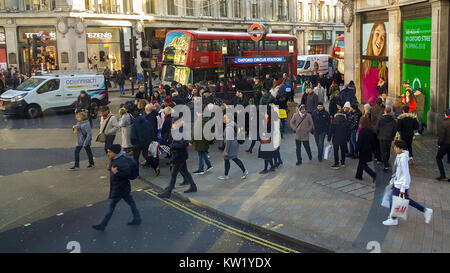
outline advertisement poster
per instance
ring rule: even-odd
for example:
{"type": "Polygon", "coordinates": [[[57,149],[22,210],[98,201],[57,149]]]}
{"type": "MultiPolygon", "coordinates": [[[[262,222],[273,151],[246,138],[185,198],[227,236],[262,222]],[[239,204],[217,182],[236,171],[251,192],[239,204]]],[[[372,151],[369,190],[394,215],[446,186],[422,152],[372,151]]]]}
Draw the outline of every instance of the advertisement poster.
{"type": "MultiPolygon", "coordinates": [[[[403,23],[403,58],[408,60],[429,61],[431,60],[431,37],[432,21],[430,17],[426,18],[422,18],[418,19],[406,20],[403,23]]],[[[425,124],[427,121],[427,113],[430,108],[430,91],[429,87],[430,83],[430,67],[428,66],[408,64],[403,64],[402,71],[402,81],[407,81],[413,89],[421,88],[425,97],[424,113],[422,119],[425,124]]],[[[405,93],[405,88],[402,89],[403,93],[405,93]]]]}
{"type": "Polygon", "coordinates": [[[388,23],[386,22],[363,24],[362,34],[363,56],[362,74],[363,84],[363,102],[375,104],[376,99],[379,95],[377,87],[380,83],[380,79],[383,79],[386,86],[388,82],[388,63],[385,59],[388,55],[388,23]],[[370,59],[364,58],[366,56],[375,57],[370,59]]]}

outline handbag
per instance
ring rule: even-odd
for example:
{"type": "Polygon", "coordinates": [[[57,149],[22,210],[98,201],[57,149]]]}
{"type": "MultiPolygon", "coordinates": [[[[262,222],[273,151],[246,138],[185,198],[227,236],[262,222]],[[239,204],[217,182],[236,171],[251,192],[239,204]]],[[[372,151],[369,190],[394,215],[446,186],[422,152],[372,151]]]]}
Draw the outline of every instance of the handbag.
{"type": "Polygon", "coordinates": [[[105,143],[106,141],[106,136],[104,132],[105,131],[108,124],[112,116],[110,116],[106,122],[106,123],[101,133],[97,136],[96,141],[97,142],[105,143]]]}
{"type": "Polygon", "coordinates": [[[333,147],[332,145],[328,145],[324,150],[324,157],[322,157],[326,160],[330,159],[331,157],[331,152],[333,147]]]}
{"type": "Polygon", "coordinates": [[[396,217],[401,218],[405,220],[406,222],[407,218],[407,213],[409,205],[409,200],[405,198],[404,194],[403,196],[393,196],[392,201],[392,207],[389,218],[396,217]]]}
{"type": "Polygon", "coordinates": [[[392,187],[389,185],[386,187],[385,188],[384,193],[381,200],[381,206],[386,208],[390,208],[390,202],[393,191],[392,187]]]}

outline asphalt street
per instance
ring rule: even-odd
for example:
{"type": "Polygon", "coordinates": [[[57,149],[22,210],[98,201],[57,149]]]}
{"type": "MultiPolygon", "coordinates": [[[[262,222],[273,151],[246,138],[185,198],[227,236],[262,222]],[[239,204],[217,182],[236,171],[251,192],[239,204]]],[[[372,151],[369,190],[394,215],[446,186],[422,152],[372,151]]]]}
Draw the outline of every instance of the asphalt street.
{"type": "MultiPolygon", "coordinates": [[[[107,161],[102,146],[93,142],[93,149],[96,165],[95,170],[84,170],[87,158],[83,150],[81,154],[81,170],[77,172],[66,171],[73,163],[73,154],[76,138],[70,127],[75,123],[73,112],[68,111],[60,113],[47,113],[35,120],[0,115],[0,185],[2,189],[0,195],[0,252],[37,253],[66,253],[79,250],[83,252],[150,252],[179,253],[185,252],[204,253],[261,253],[284,252],[311,252],[312,250],[249,228],[237,223],[176,199],[162,200],[156,197],[155,192],[150,185],[138,180],[133,181],[133,194],[144,221],[138,226],[127,226],[126,223],[131,220],[131,212],[125,202],[119,203],[107,229],[103,232],[95,231],[91,226],[100,222],[108,207],[107,197],[109,189],[108,172],[103,168],[107,161]]],[[[113,113],[117,113],[118,105],[131,98],[121,97],[112,93],[110,106],[113,113]]],[[[94,121],[94,136],[99,127],[98,121],[94,121]]]]}

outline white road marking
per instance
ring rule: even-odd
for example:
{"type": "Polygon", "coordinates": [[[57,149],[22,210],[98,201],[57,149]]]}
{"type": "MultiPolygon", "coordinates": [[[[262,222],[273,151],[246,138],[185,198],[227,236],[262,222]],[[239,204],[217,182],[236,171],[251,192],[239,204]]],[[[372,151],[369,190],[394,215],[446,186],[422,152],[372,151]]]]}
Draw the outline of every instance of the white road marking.
{"type": "Polygon", "coordinates": [[[60,216],[64,215],[64,213],[60,213],[55,216],[60,216]]]}
{"type": "Polygon", "coordinates": [[[52,168],[54,166],[49,166],[46,168],[52,168]]]}
{"type": "Polygon", "coordinates": [[[108,177],[106,176],[100,176],[100,179],[106,179],[108,177]]]}
{"type": "Polygon", "coordinates": [[[94,205],[91,204],[87,204],[89,205],[86,205],[86,207],[90,207],[94,205]]]}
{"type": "Polygon", "coordinates": [[[31,225],[30,223],[26,224],[25,223],[24,227],[27,227],[31,225]]]}
{"type": "Polygon", "coordinates": [[[20,197],[15,200],[20,201],[24,199],[24,197],[20,197]]]}
{"type": "Polygon", "coordinates": [[[28,170],[24,170],[23,173],[28,173],[30,171],[28,170]]]}
{"type": "Polygon", "coordinates": [[[135,190],[139,192],[143,190],[141,189],[137,189],[139,190],[135,190]]]}

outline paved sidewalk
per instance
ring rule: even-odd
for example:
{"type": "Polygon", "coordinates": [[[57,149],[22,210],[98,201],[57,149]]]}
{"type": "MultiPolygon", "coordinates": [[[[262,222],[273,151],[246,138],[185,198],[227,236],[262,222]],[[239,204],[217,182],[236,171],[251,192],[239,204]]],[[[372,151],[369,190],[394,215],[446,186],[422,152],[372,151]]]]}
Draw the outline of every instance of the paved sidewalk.
{"type": "MultiPolygon", "coordinates": [[[[365,173],[363,182],[354,179],[358,160],[347,160],[345,169],[331,170],[332,161],[318,162],[316,144],[311,136],[310,141],[313,152],[313,161],[306,159],[302,166],[296,166],[294,134],[287,134],[282,142],[281,152],[284,165],[274,173],[263,175],[257,174],[263,167],[263,160],[257,158],[257,144],[252,155],[245,152],[249,145],[248,141],[240,147],[240,156],[250,173],[246,180],[240,180],[241,170],[232,163],[230,174],[231,180],[221,181],[216,178],[223,174],[224,166],[222,152],[217,149],[217,144],[210,147],[210,155],[214,168],[211,172],[204,175],[193,175],[198,188],[198,193],[184,194],[186,187],[178,186],[183,180],[180,174],[175,191],[195,202],[251,224],[273,230],[283,235],[337,252],[369,252],[366,248],[368,242],[375,241],[380,243],[382,252],[450,252],[450,203],[448,199],[450,192],[450,183],[434,181],[428,178],[429,174],[423,173],[419,176],[413,176],[410,197],[435,211],[431,224],[425,224],[423,214],[411,207],[407,222],[401,220],[398,227],[384,227],[381,222],[386,219],[389,211],[379,205],[381,197],[390,177],[382,171],[381,166],[376,166],[378,176],[376,186],[365,173]]],[[[146,180],[164,189],[168,184],[170,175],[165,159],[161,159],[161,175],[156,178],[152,169],[142,168],[141,175],[146,180]]],[[[192,172],[198,168],[198,158],[193,148],[189,148],[190,154],[187,168],[192,172]]],[[[420,173],[422,168],[416,167],[421,160],[417,159],[414,172],[420,173]]],[[[418,140],[416,145],[418,151],[425,146],[418,140]]],[[[435,172],[435,167],[427,172],[435,172]]],[[[304,149],[302,156],[306,157],[304,149]]]]}

